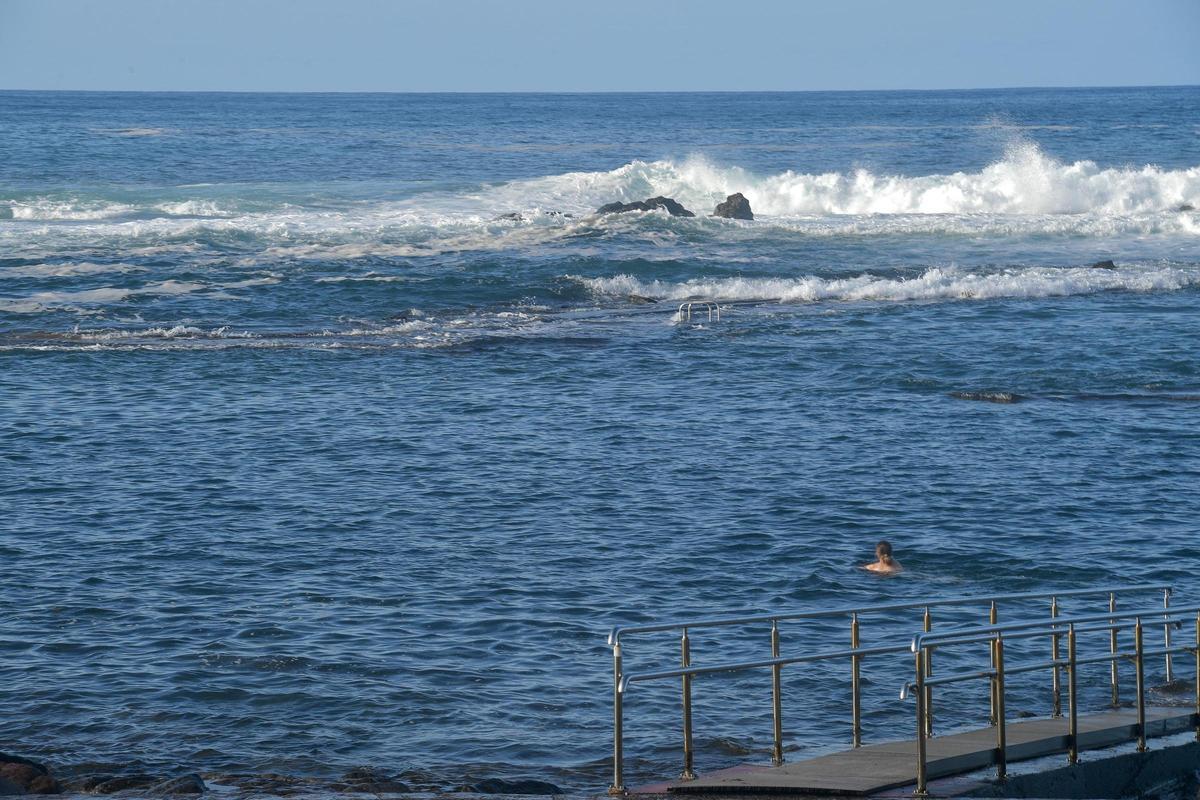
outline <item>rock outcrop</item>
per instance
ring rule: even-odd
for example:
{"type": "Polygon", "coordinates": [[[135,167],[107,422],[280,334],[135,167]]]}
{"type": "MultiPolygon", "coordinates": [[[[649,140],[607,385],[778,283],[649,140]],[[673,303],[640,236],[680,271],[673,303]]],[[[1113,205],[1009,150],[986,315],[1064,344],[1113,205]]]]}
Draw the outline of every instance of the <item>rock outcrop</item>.
{"type": "Polygon", "coordinates": [[[349,791],[379,795],[384,794],[401,794],[408,793],[413,790],[409,785],[390,772],[371,767],[358,767],[344,774],[343,780],[349,791]]]}
{"type": "Polygon", "coordinates": [[[753,220],[754,216],[748,199],[739,192],[728,196],[725,201],[717,205],[711,216],[742,220],[753,220]]]}
{"type": "Polygon", "coordinates": [[[40,795],[61,793],[62,788],[56,779],[51,776],[48,769],[40,763],[21,757],[0,752],[0,795],[12,795],[16,796],[28,794],[40,795]]]}
{"type": "Polygon", "coordinates": [[[597,210],[597,214],[624,213],[634,211],[649,211],[664,208],[671,216],[692,217],[696,216],[672,198],[658,196],[645,200],[628,203],[615,202],[604,205],[597,210]]]}
{"type": "Polygon", "coordinates": [[[1089,265],[1093,268],[1100,269],[1115,269],[1116,267],[1115,263],[1111,260],[1102,260],[1089,265]]]}
{"type": "Polygon", "coordinates": [[[179,777],[163,781],[152,786],[148,790],[149,794],[156,797],[166,797],[180,795],[189,795],[202,794],[208,790],[203,780],[197,774],[187,774],[179,777]]]}
{"type": "Polygon", "coordinates": [[[511,781],[493,778],[481,781],[469,787],[464,787],[469,791],[486,794],[529,795],[560,795],[564,794],[563,790],[555,785],[544,781],[524,779],[511,781]]]}

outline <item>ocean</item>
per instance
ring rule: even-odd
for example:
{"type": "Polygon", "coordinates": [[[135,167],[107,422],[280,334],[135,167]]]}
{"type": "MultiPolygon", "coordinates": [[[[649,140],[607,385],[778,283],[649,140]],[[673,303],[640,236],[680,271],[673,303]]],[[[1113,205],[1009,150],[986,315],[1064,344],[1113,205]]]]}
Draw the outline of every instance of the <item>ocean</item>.
{"type": "MultiPolygon", "coordinates": [[[[332,779],[359,765],[392,771],[413,787],[445,791],[489,777],[545,779],[572,793],[601,792],[610,780],[612,736],[610,625],[687,617],[1160,581],[1195,597],[1200,430],[1200,87],[916,92],[669,94],[189,94],[0,92],[0,746],[67,770],[280,774],[332,779]],[[593,214],[601,204],[669,195],[697,214],[593,214]],[[907,571],[892,579],[859,570],[886,537],[907,571]],[[736,191],[750,200],[755,221],[710,218],[714,205],[736,191]]],[[[771,754],[770,675],[762,673],[696,679],[696,765],[703,771],[771,754]]],[[[790,754],[847,744],[848,665],[786,670],[785,736],[790,754]]],[[[635,687],[627,702],[630,783],[679,772],[678,682],[635,687]]],[[[868,739],[910,736],[912,707],[895,699],[907,661],[866,685],[868,739]]],[[[767,633],[695,635],[695,661],[768,655],[767,633]]],[[[629,668],[671,667],[679,653],[670,636],[627,644],[629,668]]],[[[784,631],[785,652],[849,644],[847,630],[832,622],[803,636],[784,631]]],[[[1011,681],[1009,707],[1045,713],[1047,680],[1011,681]]],[[[1097,699],[1107,691],[1105,667],[1083,681],[1097,699]]]]}

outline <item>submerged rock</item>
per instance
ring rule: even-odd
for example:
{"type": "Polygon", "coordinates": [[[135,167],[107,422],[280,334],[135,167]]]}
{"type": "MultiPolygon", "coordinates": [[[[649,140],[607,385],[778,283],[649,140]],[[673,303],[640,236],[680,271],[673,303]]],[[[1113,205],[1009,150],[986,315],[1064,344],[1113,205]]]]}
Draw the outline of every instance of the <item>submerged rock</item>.
{"type": "Polygon", "coordinates": [[[1102,260],[1089,265],[1093,268],[1102,269],[1115,269],[1116,267],[1115,263],[1111,260],[1102,260]]]}
{"type": "Polygon", "coordinates": [[[695,215],[673,199],[661,196],[628,203],[615,202],[604,205],[597,210],[597,214],[624,213],[634,211],[649,211],[661,208],[666,209],[671,216],[694,217],[695,215]]]}
{"type": "Polygon", "coordinates": [[[49,775],[41,775],[31,781],[27,788],[27,793],[35,795],[54,795],[62,793],[62,787],[56,779],[49,775]]]}
{"type": "Polygon", "coordinates": [[[739,192],[728,196],[725,201],[717,205],[712,216],[717,217],[745,220],[753,220],[754,216],[747,198],[739,192]]]}
{"type": "Polygon", "coordinates": [[[636,294],[631,294],[627,296],[630,303],[641,305],[642,304],[656,304],[659,302],[657,299],[636,294]]]}
{"type": "Polygon", "coordinates": [[[129,775],[120,775],[108,778],[92,787],[91,791],[98,794],[111,794],[131,789],[144,789],[157,783],[159,779],[153,776],[142,774],[131,774],[129,775]]]}
{"type": "Polygon", "coordinates": [[[62,788],[58,781],[49,774],[49,770],[42,764],[22,757],[0,752],[0,795],[19,795],[28,794],[41,795],[61,793],[62,788]]]}
{"type": "Polygon", "coordinates": [[[374,794],[391,794],[408,793],[412,791],[408,785],[390,773],[371,767],[359,767],[349,771],[343,775],[346,791],[360,792],[374,794]]]}
{"type": "Polygon", "coordinates": [[[1195,211],[1196,207],[1190,203],[1183,203],[1178,207],[1177,211],[1184,212],[1195,211]]]}
{"type": "Polygon", "coordinates": [[[555,785],[547,782],[527,779],[511,781],[493,778],[485,780],[468,787],[469,791],[487,794],[538,795],[560,795],[564,794],[563,790],[555,785]]]}
{"type": "Polygon", "coordinates": [[[1006,404],[1010,404],[1019,402],[1025,398],[1018,394],[1007,392],[976,392],[957,391],[948,393],[950,397],[955,399],[1006,404]]]}
{"type": "Polygon", "coordinates": [[[163,781],[152,786],[148,790],[149,794],[160,796],[195,794],[201,794],[207,791],[207,787],[201,778],[195,774],[189,774],[163,781]]]}

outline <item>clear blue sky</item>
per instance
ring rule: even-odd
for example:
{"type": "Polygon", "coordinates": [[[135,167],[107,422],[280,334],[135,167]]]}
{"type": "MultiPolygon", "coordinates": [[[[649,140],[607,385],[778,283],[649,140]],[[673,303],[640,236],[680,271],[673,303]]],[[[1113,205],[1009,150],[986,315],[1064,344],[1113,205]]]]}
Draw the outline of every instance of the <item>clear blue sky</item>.
{"type": "Polygon", "coordinates": [[[515,0],[0,0],[0,89],[426,91],[793,90],[1200,84],[1200,0],[515,0]]]}

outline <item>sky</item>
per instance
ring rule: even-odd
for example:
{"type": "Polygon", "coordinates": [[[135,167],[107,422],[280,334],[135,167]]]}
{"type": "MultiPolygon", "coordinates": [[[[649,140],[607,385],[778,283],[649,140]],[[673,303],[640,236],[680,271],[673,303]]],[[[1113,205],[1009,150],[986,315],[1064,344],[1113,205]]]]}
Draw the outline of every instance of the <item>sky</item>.
{"type": "Polygon", "coordinates": [[[694,91],[913,89],[1053,86],[1200,85],[1200,0],[707,0],[0,0],[0,89],[310,91],[694,91]]]}

